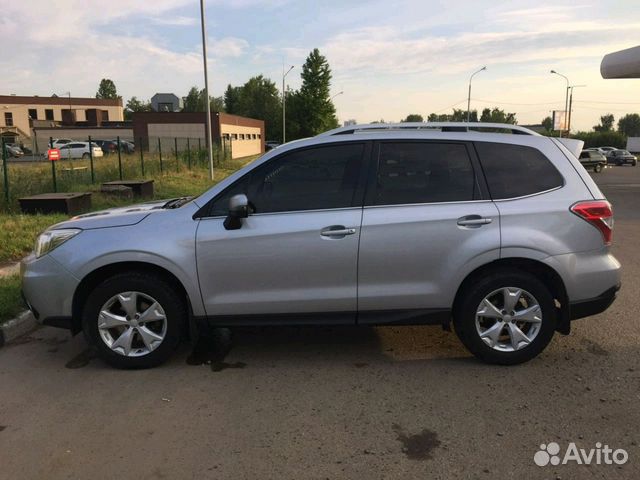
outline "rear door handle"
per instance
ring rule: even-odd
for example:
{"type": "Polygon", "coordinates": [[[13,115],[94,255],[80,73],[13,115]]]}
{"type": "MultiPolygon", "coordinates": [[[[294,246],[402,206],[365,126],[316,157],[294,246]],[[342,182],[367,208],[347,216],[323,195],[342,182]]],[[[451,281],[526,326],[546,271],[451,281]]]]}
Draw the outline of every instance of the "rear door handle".
{"type": "Polygon", "coordinates": [[[347,228],[341,225],[333,226],[326,227],[322,229],[320,235],[326,237],[343,237],[347,235],[352,235],[356,233],[356,228],[347,228]]]}
{"type": "Polygon", "coordinates": [[[483,225],[492,223],[492,218],[484,217],[477,215],[467,215],[469,216],[460,217],[457,221],[457,225],[462,226],[477,228],[483,225]]]}

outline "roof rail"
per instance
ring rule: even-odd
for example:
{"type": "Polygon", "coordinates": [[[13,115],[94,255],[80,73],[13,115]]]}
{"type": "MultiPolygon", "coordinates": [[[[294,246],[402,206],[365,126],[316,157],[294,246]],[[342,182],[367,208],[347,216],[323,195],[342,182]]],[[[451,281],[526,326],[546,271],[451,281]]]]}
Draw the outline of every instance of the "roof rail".
{"type": "Polygon", "coordinates": [[[497,123],[468,122],[408,122],[404,123],[390,123],[386,124],[382,123],[345,126],[327,131],[320,134],[317,136],[328,136],[371,132],[407,130],[431,130],[471,132],[480,132],[483,130],[503,130],[507,133],[540,136],[537,132],[517,125],[497,123]]]}

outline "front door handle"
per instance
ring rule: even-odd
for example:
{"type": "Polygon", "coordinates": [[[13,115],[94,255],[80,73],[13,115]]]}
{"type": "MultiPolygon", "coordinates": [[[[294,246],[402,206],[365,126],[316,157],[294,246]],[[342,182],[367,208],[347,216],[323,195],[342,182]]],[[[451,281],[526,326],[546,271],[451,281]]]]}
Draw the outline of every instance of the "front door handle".
{"type": "Polygon", "coordinates": [[[484,217],[479,216],[481,215],[467,215],[469,216],[460,217],[457,221],[457,225],[466,227],[477,228],[483,225],[492,223],[492,218],[484,217]]]}
{"type": "Polygon", "coordinates": [[[326,237],[343,237],[347,235],[352,235],[356,233],[356,228],[347,228],[341,225],[332,226],[326,227],[321,230],[321,236],[326,237]]]}

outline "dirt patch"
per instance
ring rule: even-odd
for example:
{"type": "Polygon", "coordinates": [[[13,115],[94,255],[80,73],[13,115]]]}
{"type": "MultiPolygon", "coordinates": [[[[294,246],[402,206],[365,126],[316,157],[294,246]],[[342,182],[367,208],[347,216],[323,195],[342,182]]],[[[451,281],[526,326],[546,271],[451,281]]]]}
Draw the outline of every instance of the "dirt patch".
{"type": "Polygon", "coordinates": [[[608,356],[610,353],[599,344],[589,339],[583,338],[581,341],[582,345],[584,345],[589,353],[596,355],[603,356],[608,356]]]}
{"type": "Polygon", "coordinates": [[[4,431],[7,427],[3,425],[0,425],[0,432],[4,431]]]}
{"type": "Polygon", "coordinates": [[[404,433],[402,427],[394,423],[393,429],[397,436],[397,440],[402,443],[402,451],[410,460],[428,460],[433,459],[433,453],[435,449],[441,445],[437,433],[427,429],[423,429],[421,433],[410,435],[404,433]]]}

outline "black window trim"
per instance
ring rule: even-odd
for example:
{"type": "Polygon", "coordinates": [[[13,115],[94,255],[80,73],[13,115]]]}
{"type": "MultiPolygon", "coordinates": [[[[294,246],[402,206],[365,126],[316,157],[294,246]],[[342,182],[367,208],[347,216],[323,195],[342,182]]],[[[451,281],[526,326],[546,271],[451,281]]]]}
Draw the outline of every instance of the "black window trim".
{"type": "Polygon", "coordinates": [[[209,215],[212,204],[238,183],[242,181],[256,169],[290,154],[312,149],[337,146],[359,144],[364,146],[363,151],[361,169],[355,197],[354,198],[354,205],[346,207],[327,208],[323,209],[301,210],[274,212],[253,213],[249,216],[277,215],[284,214],[293,214],[306,212],[338,211],[343,210],[362,209],[365,195],[367,179],[372,162],[372,141],[364,141],[360,139],[347,141],[333,142],[311,145],[283,152],[266,161],[255,166],[248,171],[225,188],[211,199],[192,216],[193,220],[202,219],[216,219],[225,218],[225,215],[209,215]]]}
{"type": "Polygon", "coordinates": [[[480,142],[482,141],[473,141],[473,147],[480,170],[484,179],[484,182],[486,186],[487,198],[494,202],[502,202],[518,200],[545,194],[564,188],[566,185],[566,179],[562,173],[545,153],[533,146],[514,143],[490,141],[480,142]],[[509,145],[514,145],[527,148],[531,148],[538,151],[552,166],[556,171],[562,180],[562,184],[556,187],[542,191],[516,197],[500,198],[494,199],[489,190],[485,172],[479,159],[479,155],[475,148],[477,143],[494,143],[509,145]]]}
{"type": "Polygon", "coordinates": [[[392,207],[428,205],[446,205],[466,203],[473,203],[490,201],[488,190],[484,176],[480,167],[476,151],[473,147],[472,142],[464,141],[436,139],[396,138],[391,139],[375,141],[371,157],[369,176],[366,189],[364,207],[369,208],[392,207]],[[443,202],[423,202],[396,204],[385,204],[381,205],[375,204],[375,193],[381,148],[381,144],[397,144],[399,143],[415,143],[448,144],[463,145],[467,152],[472,167],[474,178],[474,194],[472,200],[449,201],[443,202]]]}

